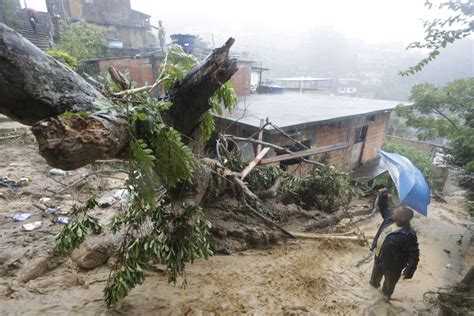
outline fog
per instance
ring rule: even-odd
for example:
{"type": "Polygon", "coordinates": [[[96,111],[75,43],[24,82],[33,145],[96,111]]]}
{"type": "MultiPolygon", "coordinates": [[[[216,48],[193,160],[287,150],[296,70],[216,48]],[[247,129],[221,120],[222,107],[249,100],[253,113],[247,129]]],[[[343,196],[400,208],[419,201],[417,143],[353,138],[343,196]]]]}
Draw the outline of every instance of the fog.
{"type": "MultiPolygon", "coordinates": [[[[470,38],[459,41],[445,49],[437,60],[426,67],[423,72],[409,78],[399,77],[398,72],[417,63],[423,56],[423,52],[404,49],[410,43],[424,38],[422,19],[429,19],[446,13],[427,10],[424,4],[425,0],[364,0],[324,1],[320,0],[268,1],[243,0],[234,2],[211,0],[189,1],[159,1],[131,0],[132,8],[152,16],[151,23],[156,26],[161,19],[168,36],[174,33],[189,33],[200,36],[210,48],[220,45],[229,37],[237,38],[233,50],[247,53],[247,57],[269,68],[266,77],[285,76],[307,76],[341,78],[360,78],[365,74],[375,74],[382,84],[370,91],[374,97],[391,99],[407,99],[412,85],[422,82],[442,84],[458,78],[474,76],[474,39],[470,38]]],[[[29,0],[27,5],[39,10],[45,10],[44,0],[29,0]]]]}

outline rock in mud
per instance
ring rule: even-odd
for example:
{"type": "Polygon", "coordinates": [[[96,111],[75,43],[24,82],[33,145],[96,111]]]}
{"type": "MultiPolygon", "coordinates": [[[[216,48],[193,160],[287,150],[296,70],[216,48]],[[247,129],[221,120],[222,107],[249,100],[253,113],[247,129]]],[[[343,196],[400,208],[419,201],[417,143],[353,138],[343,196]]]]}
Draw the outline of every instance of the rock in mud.
{"type": "Polygon", "coordinates": [[[80,267],[84,269],[93,269],[98,267],[104,265],[114,252],[120,241],[119,236],[112,235],[110,236],[97,236],[89,237],[79,248],[74,250],[71,254],[71,259],[80,267]]]}
{"type": "Polygon", "coordinates": [[[65,261],[64,257],[55,256],[49,255],[51,256],[44,257],[33,263],[33,265],[23,274],[21,278],[20,278],[22,282],[27,282],[42,276],[47,273],[55,269],[65,261]]]}

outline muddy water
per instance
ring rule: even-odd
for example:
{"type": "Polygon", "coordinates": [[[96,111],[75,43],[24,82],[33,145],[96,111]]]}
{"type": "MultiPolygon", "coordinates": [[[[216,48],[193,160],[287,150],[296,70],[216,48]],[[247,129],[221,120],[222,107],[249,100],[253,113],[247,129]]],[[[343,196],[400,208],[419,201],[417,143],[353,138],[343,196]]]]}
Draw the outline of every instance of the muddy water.
{"type": "MultiPolygon", "coordinates": [[[[469,243],[472,233],[469,229],[470,222],[466,209],[466,202],[459,191],[447,198],[448,204],[432,203],[428,218],[417,217],[412,221],[420,239],[421,261],[413,279],[400,281],[390,303],[383,301],[379,292],[368,284],[372,262],[356,267],[356,263],[368,253],[368,246],[361,246],[352,242],[335,242],[304,240],[290,241],[269,250],[255,250],[236,253],[229,256],[216,256],[207,261],[200,260],[188,268],[187,275],[188,285],[186,289],[168,284],[163,270],[156,266],[143,285],[133,290],[129,296],[112,309],[106,309],[102,299],[102,292],[109,273],[107,266],[90,271],[79,270],[70,260],[55,270],[27,283],[21,283],[20,277],[24,270],[50,248],[59,227],[47,221],[39,231],[24,233],[18,230],[19,225],[12,223],[8,218],[12,210],[17,211],[27,208],[45,192],[44,187],[58,189],[57,184],[43,175],[47,169],[39,161],[37,166],[35,148],[19,148],[14,149],[0,167],[0,171],[13,177],[31,174],[34,181],[29,189],[29,194],[0,200],[0,246],[3,268],[0,278],[0,315],[182,315],[273,314],[296,315],[302,314],[335,315],[411,315],[425,308],[423,301],[423,293],[441,286],[457,282],[463,273],[469,243]],[[28,155],[34,156],[33,163],[20,162],[15,168],[7,165],[19,157],[28,159],[28,155]]],[[[369,235],[375,233],[381,220],[378,216],[359,225],[369,235]]],[[[34,216],[40,216],[34,211],[34,216]]]]}

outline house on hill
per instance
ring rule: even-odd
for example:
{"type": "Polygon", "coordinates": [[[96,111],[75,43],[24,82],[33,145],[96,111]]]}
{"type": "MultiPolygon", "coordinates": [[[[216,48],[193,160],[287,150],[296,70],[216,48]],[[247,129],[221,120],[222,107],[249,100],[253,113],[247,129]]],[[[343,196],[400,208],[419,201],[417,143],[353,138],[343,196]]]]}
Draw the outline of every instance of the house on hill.
{"type": "Polygon", "coordinates": [[[146,47],[146,33],[151,30],[150,21],[150,15],[131,9],[130,0],[46,0],[48,11],[53,18],[58,17],[68,23],[83,21],[96,25],[104,29],[108,43],[110,48],[137,49],[146,47]]]}
{"type": "MultiPolygon", "coordinates": [[[[383,145],[391,111],[401,102],[372,99],[357,98],[329,95],[290,93],[283,94],[254,94],[240,99],[236,110],[216,118],[217,132],[239,136],[248,137],[257,132],[261,125],[262,120],[268,119],[274,126],[267,126],[263,131],[263,140],[289,149],[293,151],[301,151],[302,157],[310,157],[328,152],[330,156],[330,163],[342,170],[349,171],[361,165],[378,159],[378,151],[383,145]],[[293,138],[302,143],[305,147],[295,146],[295,142],[284,136],[278,129],[282,130],[293,138]]],[[[273,157],[265,157],[263,163],[281,162],[279,155],[287,155],[283,153],[273,153],[273,157]]]]}

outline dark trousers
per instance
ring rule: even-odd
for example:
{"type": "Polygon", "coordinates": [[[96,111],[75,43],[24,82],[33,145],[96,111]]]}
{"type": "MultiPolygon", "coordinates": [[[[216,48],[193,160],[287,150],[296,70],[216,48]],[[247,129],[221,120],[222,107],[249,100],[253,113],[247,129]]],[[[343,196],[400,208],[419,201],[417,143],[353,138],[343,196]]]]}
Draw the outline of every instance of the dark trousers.
{"type": "Polygon", "coordinates": [[[384,278],[384,282],[382,288],[383,294],[390,298],[394,291],[396,285],[401,275],[401,271],[391,271],[385,268],[379,263],[375,260],[372,273],[370,280],[370,284],[376,288],[379,288],[383,276],[384,278]]]}

